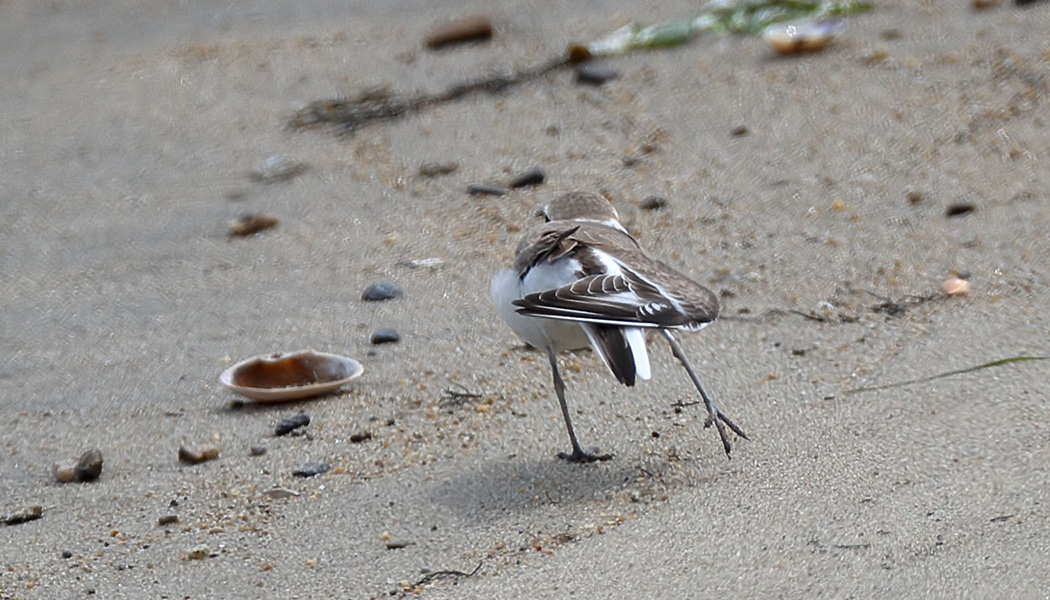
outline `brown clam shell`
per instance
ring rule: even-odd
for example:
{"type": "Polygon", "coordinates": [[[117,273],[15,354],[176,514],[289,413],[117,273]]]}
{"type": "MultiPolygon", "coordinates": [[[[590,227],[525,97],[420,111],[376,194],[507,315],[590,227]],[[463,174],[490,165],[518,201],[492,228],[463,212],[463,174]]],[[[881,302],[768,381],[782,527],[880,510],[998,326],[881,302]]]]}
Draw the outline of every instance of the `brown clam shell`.
{"type": "Polygon", "coordinates": [[[280,352],[248,358],[229,367],[220,375],[220,383],[235,393],[260,402],[277,402],[308,398],[334,390],[363,374],[363,367],[358,361],[342,356],[310,350],[288,353],[280,352]]]}

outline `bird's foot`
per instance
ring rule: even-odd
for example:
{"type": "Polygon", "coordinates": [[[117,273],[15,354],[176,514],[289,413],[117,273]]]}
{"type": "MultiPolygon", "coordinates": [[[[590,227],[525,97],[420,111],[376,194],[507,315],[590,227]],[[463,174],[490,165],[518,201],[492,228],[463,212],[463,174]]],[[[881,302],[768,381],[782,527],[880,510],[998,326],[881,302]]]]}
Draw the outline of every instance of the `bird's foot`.
{"type": "Polygon", "coordinates": [[[560,452],[556,455],[560,459],[576,463],[587,463],[611,460],[614,456],[611,454],[598,454],[598,448],[590,448],[596,453],[587,453],[577,446],[572,453],[560,452]]]}

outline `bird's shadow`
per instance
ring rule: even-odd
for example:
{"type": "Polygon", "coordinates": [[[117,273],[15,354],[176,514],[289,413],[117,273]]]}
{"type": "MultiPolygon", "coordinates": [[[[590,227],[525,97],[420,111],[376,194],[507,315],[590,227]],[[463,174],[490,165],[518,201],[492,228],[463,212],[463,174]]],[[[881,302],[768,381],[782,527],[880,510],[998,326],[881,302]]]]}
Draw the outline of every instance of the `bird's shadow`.
{"type": "Polygon", "coordinates": [[[621,489],[639,473],[639,467],[626,461],[591,464],[573,464],[553,457],[549,459],[496,459],[483,463],[479,468],[466,471],[450,479],[439,482],[430,490],[430,499],[437,504],[477,520],[496,520],[508,514],[543,506],[584,503],[603,496],[607,492],[621,489]]]}

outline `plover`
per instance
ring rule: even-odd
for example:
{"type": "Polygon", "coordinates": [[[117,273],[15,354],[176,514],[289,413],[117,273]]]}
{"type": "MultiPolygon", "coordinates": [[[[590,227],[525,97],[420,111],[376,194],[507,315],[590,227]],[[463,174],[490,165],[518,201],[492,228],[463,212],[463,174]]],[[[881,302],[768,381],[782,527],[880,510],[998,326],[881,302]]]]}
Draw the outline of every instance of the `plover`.
{"type": "Polygon", "coordinates": [[[611,454],[589,454],[580,447],[574,431],[557,362],[558,352],[591,346],[620,383],[632,387],[638,378],[649,379],[651,374],[644,332],[650,329],[659,330],[688,374],[704,402],[708,415],[706,426],[715,425],[728,458],[731,448],[725,426],[746,440],[744,432],[725,416],[708,396],[671,330],[696,331],[713,322],[721,309],[717,298],[712,292],[666,264],[647,256],[633,237],[621,225],[615,208],[602,196],[587,192],[573,192],[560,196],[541,210],[546,221],[525,235],[517,247],[513,267],[499,272],[491,282],[491,294],[501,316],[518,336],[532,346],[546,352],[552,372],[554,385],[573,450],[557,456],[577,463],[611,459],[611,454]]]}

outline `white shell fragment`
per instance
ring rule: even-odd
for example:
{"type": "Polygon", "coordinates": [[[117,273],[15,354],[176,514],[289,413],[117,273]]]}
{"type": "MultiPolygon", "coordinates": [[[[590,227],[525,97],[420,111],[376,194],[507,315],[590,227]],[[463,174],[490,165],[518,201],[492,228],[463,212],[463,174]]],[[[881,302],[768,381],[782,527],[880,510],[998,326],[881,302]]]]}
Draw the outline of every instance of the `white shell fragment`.
{"type": "Polygon", "coordinates": [[[309,350],[290,353],[276,353],[249,358],[229,367],[220,375],[220,383],[235,393],[260,402],[278,402],[312,397],[332,391],[363,374],[363,367],[358,361],[342,356],[309,350]]]}
{"type": "Polygon", "coordinates": [[[814,20],[804,20],[782,23],[777,23],[770,25],[763,30],[762,37],[771,48],[781,54],[795,54],[813,52],[821,49],[840,32],[845,28],[845,20],[841,18],[823,18],[814,20]]]}

